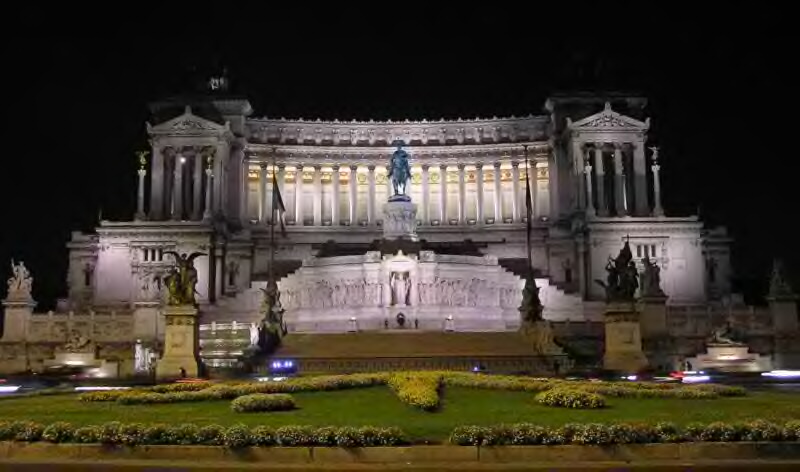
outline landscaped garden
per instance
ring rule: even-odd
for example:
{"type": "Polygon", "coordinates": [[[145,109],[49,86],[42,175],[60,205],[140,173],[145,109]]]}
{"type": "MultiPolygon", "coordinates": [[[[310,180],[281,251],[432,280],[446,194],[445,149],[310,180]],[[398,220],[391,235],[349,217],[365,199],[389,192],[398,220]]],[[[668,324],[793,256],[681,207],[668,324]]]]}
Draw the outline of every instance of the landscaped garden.
{"type": "Polygon", "coordinates": [[[800,406],[795,395],[771,392],[749,392],[737,387],[626,382],[600,383],[446,372],[408,372],[295,378],[280,382],[170,384],[126,390],[6,398],[0,401],[0,440],[44,440],[54,442],[98,442],[138,444],[316,445],[392,445],[403,443],[508,444],[539,444],[641,442],[671,442],[687,440],[796,440],[800,431],[800,406]]]}

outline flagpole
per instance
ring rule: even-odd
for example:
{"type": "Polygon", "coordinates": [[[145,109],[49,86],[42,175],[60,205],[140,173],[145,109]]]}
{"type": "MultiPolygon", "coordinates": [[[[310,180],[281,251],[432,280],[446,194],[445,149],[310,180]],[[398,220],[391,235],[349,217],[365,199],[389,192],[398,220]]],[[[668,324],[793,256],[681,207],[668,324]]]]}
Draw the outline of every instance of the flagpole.
{"type": "MultiPolygon", "coordinates": [[[[271,287],[274,283],[274,271],[275,249],[275,236],[276,212],[275,189],[273,189],[272,201],[270,233],[270,257],[268,281],[268,287],[271,287]]],[[[275,173],[276,151],[273,147],[272,158],[272,166],[273,178],[272,182],[273,186],[276,184],[275,173]]]]}
{"type": "Polygon", "coordinates": [[[530,178],[529,180],[530,170],[528,156],[528,145],[523,145],[526,170],[525,176],[526,176],[526,235],[526,246],[528,269],[528,277],[533,278],[533,271],[531,251],[532,216],[531,199],[530,178]]]}

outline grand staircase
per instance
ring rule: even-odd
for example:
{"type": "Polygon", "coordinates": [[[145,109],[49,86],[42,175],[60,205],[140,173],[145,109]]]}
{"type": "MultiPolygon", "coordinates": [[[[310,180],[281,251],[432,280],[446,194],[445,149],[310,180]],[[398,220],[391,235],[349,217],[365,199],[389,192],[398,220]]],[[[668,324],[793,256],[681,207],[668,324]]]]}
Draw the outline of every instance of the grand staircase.
{"type": "Polygon", "coordinates": [[[395,370],[435,370],[440,369],[470,371],[479,370],[493,372],[545,375],[552,373],[557,363],[562,368],[567,360],[558,356],[536,356],[533,344],[534,340],[518,332],[431,332],[408,329],[386,331],[333,334],[309,334],[289,333],[263,368],[266,374],[273,361],[291,361],[300,373],[341,373],[395,370]]]}

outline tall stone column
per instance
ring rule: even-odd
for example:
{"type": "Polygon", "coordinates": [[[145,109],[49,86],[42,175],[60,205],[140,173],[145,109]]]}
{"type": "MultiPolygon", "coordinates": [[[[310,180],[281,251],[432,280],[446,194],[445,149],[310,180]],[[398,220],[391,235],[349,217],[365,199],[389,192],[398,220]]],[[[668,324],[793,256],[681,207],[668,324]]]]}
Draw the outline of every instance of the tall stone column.
{"type": "Polygon", "coordinates": [[[429,209],[430,203],[429,180],[429,164],[422,164],[422,186],[421,184],[422,191],[422,211],[421,220],[423,225],[430,225],[430,220],[429,209]]]}
{"type": "Polygon", "coordinates": [[[267,168],[266,164],[262,163],[259,169],[259,182],[258,219],[260,224],[265,224],[267,220],[267,215],[268,211],[267,206],[267,168]]]}
{"type": "Polygon", "coordinates": [[[530,200],[531,216],[533,222],[537,216],[536,199],[536,164],[534,160],[529,160],[528,167],[526,170],[527,176],[527,181],[526,185],[530,185],[530,200]]]}
{"type": "Polygon", "coordinates": [[[608,208],[607,201],[604,190],[605,177],[603,157],[602,143],[597,143],[594,152],[595,163],[593,168],[596,176],[596,187],[594,190],[597,196],[597,202],[596,211],[599,216],[608,216],[608,208]]]}
{"type": "Polygon", "coordinates": [[[181,153],[176,153],[175,157],[174,174],[173,203],[174,201],[172,217],[173,220],[183,220],[183,173],[185,158],[181,153]]]}
{"type": "Polygon", "coordinates": [[[587,195],[587,201],[586,214],[593,217],[596,213],[595,208],[593,203],[592,184],[592,166],[587,162],[584,168],[585,179],[585,183],[587,195]]]}
{"type": "Polygon", "coordinates": [[[277,175],[278,190],[285,205],[285,165],[283,164],[278,164],[277,175]]]}
{"type": "Polygon", "coordinates": [[[646,160],[644,144],[643,140],[635,143],[633,149],[634,192],[634,197],[635,211],[637,215],[645,216],[649,214],[649,208],[647,192],[646,160]]]}
{"type": "Polygon", "coordinates": [[[322,226],[322,193],[321,170],[321,165],[314,165],[313,184],[313,216],[314,226],[322,226]]]}
{"type": "Polygon", "coordinates": [[[653,163],[651,167],[653,174],[654,203],[653,216],[664,216],[664,211],[662,205],[661,199],[660,176],[660,166],[658,163],[658,147],[651,147],[653,163]]]}
{"type": "Polygon", "coordinates": [[[192,220],[200,220],[202,216],[202,197],[203,199],[202,188],[203,162],[202,153],[198,150],[195,154],[193,167],[194,167],[193,193],[192,216],[192,220]]]}
{"type": "Polygon", "coordinates": [[[371,226],[376,224],[375,206],[376,194],[375,167],[377,167],[373,164],[369,164],[367,168],[368,168],[368,195],[367,208],[368,224],[371,226]]]}
{"type": "Polygon", "coordinates": [[[151,162],[151,180],[150,203],[150,218],[153,220],[159,220],[163,218],[164,210],[164,161],[162,149],[156,143],[152,147],[153,151],[153,156],[151,162]]]}
{"type": "Polygon", "coordinates": [[[623,165],[621,148],[619,144],[615,144],[614,152],[615,174],[615,207],[617,216],[622,216],[626,214],[625,196],[624,187],[625,183],[623,174],[624,170],[623,165]]]}
{"type": "MultiPolygon", "coordinates": [[[[585,178],[581,178],[581,174],[584,170],[584,165],[586,158],[584,151],[584,143],[577,141],[573,141],[573,160],[574,174],[576,185],[576,202],[577,209],[585,208],[587,204],[585,186],[585,178]]],[[[552,193],[553,197],[557,199],[559,194],[552,193]]],[[[553,161],[557,163],[557,159],[553,161]]]]}
{"type": "Polygon", "coordinates": [[[210,220],[212,216],[212,211],[213,203],[212,194],[214,186],[213,169],[213,156],[207,156],[207,164],[205,172],[206,174],[205,203],[205,207],[203,215],[203,219],[206,221],[210,220]]]}
{"type": "Polygon", "coordinates": [[[465,164],[457,164],[458,172],[458,224],[466,224],[466,199],[465,176],[465,164]]]}
{"type": "Polygon", "coordinates": [[[146,168],[146,162],[143,153],[140,157],[140,168],[137,173],[138,175],[137,204],[137,210],[135,219],[140,221],[145,219],[146,217],[144,206],[145,188],[145,177],[147,173],[146,168]]]}
{"type": "Polygon", "coordinates": [[[301,163],[295,164],[295,226],[304,226],[303,203],[303,164],[301,163]]]}
{"type": "Polygon", "coordinates": [[[357,187],[358,183],[357,178],[357,165],[350,165],[350,172],[348,184],[349,188],[349,221],[351,226],[358,226],[357,217],[357,187]]]}
{"type": "Polygon", "coordinates": [[[512,161],[512,216],[513,222],[520,222],[519,203],[519,163],[516,161],[512,161]]]}
{"type": "Polygon", "coordinates": [[[447,164],[440,164],[440,221],[442,225],[448,224],[447,217],[448,217],[447,210],[447,164]]]}
{"type": "Polygon", "coordinates": [[[332,168],[332,173],[331,177],[332,181],[332,199],[331,218],[333,226],[338,226],[340,222],[340,166],[334,165],[332,168]]]}
{"type": "Polygon", "coordinates": [[[476,170],[476,219],[478,225],[483,225],[485,221],[483,208],[484,204],[484,199],[483,164],[479,162],[475,164],[476,170]]]}
{"type": "Polygon", "coordinates": [[[502,206],[501,169],[501,164],[499,161],[493,163],[494,171],[494,214],[495,224],[503,223],[502,206]]]}

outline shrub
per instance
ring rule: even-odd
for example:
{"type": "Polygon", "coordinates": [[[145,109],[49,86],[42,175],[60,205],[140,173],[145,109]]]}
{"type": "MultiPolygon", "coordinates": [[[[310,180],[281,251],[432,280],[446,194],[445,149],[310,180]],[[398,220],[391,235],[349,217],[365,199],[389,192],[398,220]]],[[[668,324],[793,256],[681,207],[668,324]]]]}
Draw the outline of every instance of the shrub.
{"type": "Polygon", "coordinates": [[[146,439],[145,432],[146,428],[143,424],[137,423],[128,423],[120,426],[119,431],[119,440],[121,444],[132,446],[143,444],[146,444],[146,439]]]}
{"type": "Polygon", "coordinates": [[[388,385],[394,390],[401,401],[407,404],[426,410],[432,410],[438,407],[439,403],[439,396],[438,391],[441,381],[441,374],[433,372],[419,372],[415,373],[397,373],[389,376],[388,385]]]}
{"type": "Polygon", "coordinates": [[[476,446],[485,445],[485,439],[491,435],[491,428],[480,426],[457,426],[452,432],[450,436],[450,442],[457,445],[468,446],[476,446]]]}
{"type": "Polygon", "coordinates": [[[659,422],[653,427],[657,442],[674,443],[684,441],[685,436],[674,423],[666,422],[659,422]]]}
{"type": "Polygon", "coordinates": [[[74,429],[71,424],[64,422],[55,422],[44,428],[41,438],[45,441],[55,443],[69,442],[73,438],[74,429]]]}
{"type": "Polygon", "coordinates": [[[738,441],[741,437],[741,428],[736,428],[735,426],[721,422],[715,422],[707,425],[699,431],[699,439],[702,441],[724,442],[733,441],[738,441]]]}
{"type": "Polygon", "coordinates": [[[593,409],[605,407],[605,401],[603,397],[597,394],[578,389],[556,388],[539,393],[536,398],[539,403],[550,406],[571,408],[584,409],[593,409]]]}
{"type": "Polygon", "coordinates": [[[184,392],[204,390],[212,385],[210,382],[193,382],[191,383],[180,383],[162,384],[144,388],[141,390],[144,390],[159,393],[184,392]]]}
{"type": "Polygon", "coordinates": [[[239,413],[246,412],[281,411],[295,408],[295,404],[293,398],[287,394],[265,394],[257,393],[255,394],[245,395],[234,399],[231,403],[232,410],[239,413]]]}
{"type": "Polygon", "coordinates": [[[89,392],[83,393],[78,396],[78,401],[89,402],[102,402],[115,401],[121,396],[130,393],[128,390],[111,390],[107,391],[99,391],[89,392]]]}
{"type": "Polygon", "coordinates": [[[783,439],[783,429],[774,424],[764,420],[754,420],[742,425],[742,439],[748,441],[778,441],[783,439]]]}
{"type": "Polygon", "coordinates": [[[547,429],[541,426],[525,423],[512,425],[510,428],[510,434],[509,443],[515,445],[538,445],[544,443],[544,439],[548,433],[547,429]]]}
{"type": "Polygon", "coordinates": [[[98,439],[100,443],[107,444],[117,444],[121,442],[121,437],[120,432],[121,422],[109,422],[100,426],[99,431],[100,431],[98,439]]]}
{"type": "Polygon", "coordinates": [[[320,446],[335,446],[337,443],[337,438],[338,428],[331,426],[318,428],[314,432],[314,443],[320,446]]]}
{"type": "Polygon", "coordinates": [[[315,431],[313,428],[306,426],[285,426],[277,428],[276,432],[276,441],[279,446],[300,446],[313,445],[315,441],[315,431]]]}
{"type": "Polygon", "coordinates": [[[351,448],[358,446],[362,444],[360,432],[356,427],[341,427],[336,430],[335,439],[336,440],[335,444],[340,447],[351,448]]]}
{"type": "Polygon", "coordinates": [[[784,425],[783,432],[783,436],[785,440],[791,441],[795,441],[800,440],[800,420],[790,420],[784,425]]]}
{"type": "Polygon", "coordinates": [[[84,426],[76,429],[73,434],[73,440],[77,443],[95,443],[99,442],[100,434],[101,436],[100,428],[96,426],[84,426]]]}
{"type": "Polygon", "coordinates": [[[225,430],[223,436],[223,443],[227,446],[234,449],[247,447],[252,444],[252,441],[249,429],[245,425],[239,424],[230,427],[225,430]]]}
{"type": "Polygon", "coordinates": [[[171,444],[170,441],[171,436],[169,432],[170,426],[163,424],[154,424],[146,427],[143,432],[143,438],[144,444],[154,445],[171,444]]]}
{"type": "Polygon", "coordinates": [[[198,427],[195,424],[187,423],[176,426],[169,427],[166,435],[169,439],[169,444],[182,445],[187,445],[196,444],[197,442],[198,427]]]}
{"type": "Polygon", "coordinates": [[[250,431],[251,438],[253,446],[274,446],[276,443],[275,431],[270,427],[261,425],[263,426],[257,426],[250,431]]]}
{"type": "Polygon", "coordinates": [[[571,441],[576,444],[593,445],[604,445],[613,443],[612,438],[608,426],[602,424],[590,423],[576,426],[576,427],[572,435],[571,441]]]}
{"type": "MultiPolygon", "coordinates": [[[[224,437],[225,429],[218,425],[207,425],[200,428],[197,432],[195,437],[196,441],[196,444],[207,445],[222,445],[224,442],[224,437]]],[[[255,429],[262,428],[263,427],[258,427],[255,429]]]]}
{"type": "Polygon", "coordinates": [[[23,441],[32,442],[41,439],[44,428],[42,425],[31,421],[22,421],[17,423],[14,427],[15,434],[13,438],[16,441],[23,441]]]}

